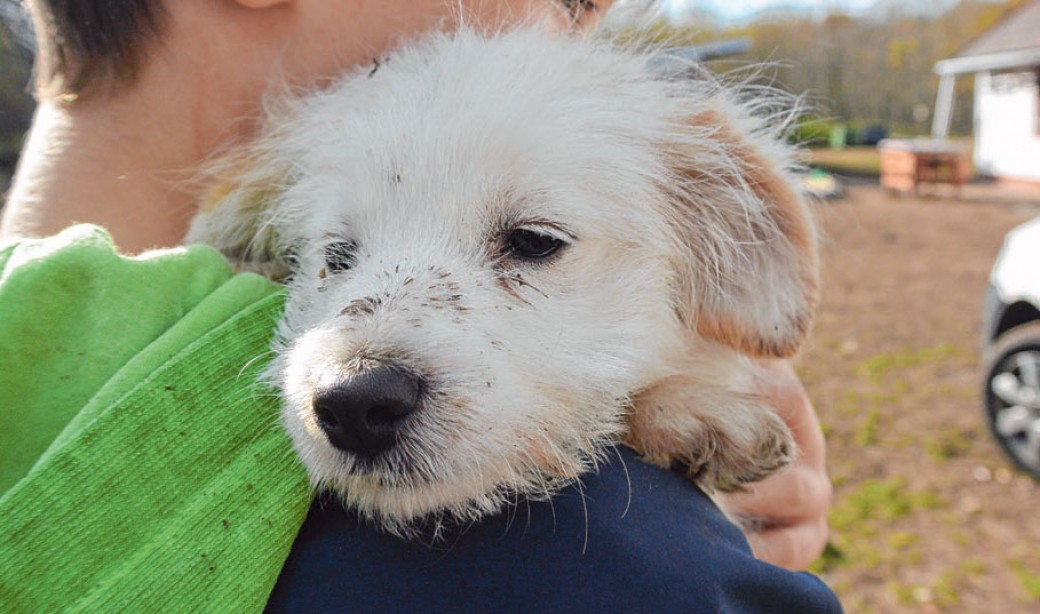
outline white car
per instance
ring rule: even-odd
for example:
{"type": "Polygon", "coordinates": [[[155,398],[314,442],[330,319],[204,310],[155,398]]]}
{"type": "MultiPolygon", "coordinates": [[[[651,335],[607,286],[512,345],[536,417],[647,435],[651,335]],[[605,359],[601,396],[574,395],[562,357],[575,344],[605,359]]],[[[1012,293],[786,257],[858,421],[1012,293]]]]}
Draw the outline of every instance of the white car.
{"type": "Polygon", "coordinates": [[[1040,480],[1040,217],[1009,231],[992,271],[983,312],[984,376],[984,402],[990,428],[999,443],[1018,467],[1040,480]]]}

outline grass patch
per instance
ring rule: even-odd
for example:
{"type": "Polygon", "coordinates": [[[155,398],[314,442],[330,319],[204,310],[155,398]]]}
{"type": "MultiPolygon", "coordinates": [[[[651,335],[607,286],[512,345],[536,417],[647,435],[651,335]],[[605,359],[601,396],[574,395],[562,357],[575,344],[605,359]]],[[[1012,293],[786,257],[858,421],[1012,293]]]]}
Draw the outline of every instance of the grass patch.
{"type": "Polygon", "coordinates": [[[985,575],[987,570],[985,564],[980,560],[976,558],[969,558],[962,562],[960,566],[961,569],[966,575],[974,577],[980,577],[985,575]]]}
{"type": "Polygon", "coordinates": [[[886,587],[900,605],[907,606],[930,604],[941,609],[948,609],[960,605],[962,601],[961,594],[971,583],[972,579],[983,574],[985,570],[983,564],[976,559],[970,559],[955,567],[947,569],[933,582],[923,585],[905,585],[895,581],[887,582],[886,587]]]}
{"type": "Polygon", "coordinates": [[[914,534],[892,530],[891,523],[916,511],[937,509],[943,505],[941,499],[933,492],[915,492],[908,489],[904,479],[896,477],[882,480],[868,480],[861,483],[852,491],[839,498],[831,509],[829,517],[832,535],[822,555],[809,569],[815,573],[822,573],[844,567],[874,569],[882,565],[912,564],[921,559],[920,538],[914,534]]]}
{"type": "Polygon", "coordinates": [[[954,344],[945,343],[933,347],[889,353],[875,355],[863,361],[857,369],[858,376],[875,384],[880,384],[888,374],[894,371],[939,363],[958,354],[958,349],[954,344]]]}
{"type": "Polygon", "coordinates": [[[842,398],[838,403],[835,409],[841,415],[845,417],[859,416],[865,413],[876,412],[885,407],[890,407],[898,403],[900,399],[897,395],[874,391],[863,392],[855,390],[846,390],[842,398]]]}
{"type": "Polygon", "coordinates": [[[862,597],[855,597],[848,605],[847,611],[851,614],[875,614],[876,610],[872,607],[866,599],[862,597]]]}
{"type": "Polygon", "coordinates": [[[929,457],[938,462],[942,462],[965,455],[970,449],[973,441],[972,433],[957,429],[950,429],[936,437],[924,440],[924,448],[929,457]]]}
{"type": "Polygon", "coordinates": [[[1010,561],[1010,567],[1019,583],[1020,586],[1024,591],[1029,601],[1040,601],[1040,574],[1034,573],[1028,569],[1023,561],[1019,560],[1010,561]]]}
{"type": "Polygon", "coordinates": [[[828,540],[820,557],[808,566],[808,571],[815,574],[819,574],[831,569],[839,567],[846,563],[846,555],[830,540],[828,540]]]}
{"type": "Polygon", "coordinates": [[[861,446],[868,446],[877,444],[880,418],[880,412],[875,406],[869,410],[864,418],[856,428],[853,434],[853,440],[856,445],[861,446]]]}
{"type": "Polygon", "coordinates": [[[896,600],[900,605],[909,607],[916,605],[916,601],[913,586],[904,585],[894,581],[890,581],[885,587],[895,596],[896,600]]]}
{"type": "Polygon", "coordinates": [[[950,534],[950,538],[953,543],[962,548],[966,548],[972,544],[972,536],[964,530],[955,530],[950,534]]]}
{"type": "Polygon", "coordinates": [[[832,509],[830,520],[832,527],[839,531],[847,531],[859,526],[887,523],[907,515],[916,509],[936,509],[942,505],[936,494],[929,492],[912,492],[908,490],[904,478],[894,477],[882,480],[871,479],[864,481],[856,490],[844,496],[832,509]]]}
{"type": "Polygon", "coordinates": [[[888,536],[887,543],[888,548],[887,551],[889,559],[897,559],[906,564],[913,565],[919,565],[923,558],[923,554],[920,547],[920,536],[915,534],[903,531],[896,531],[888,536]]]}
{"type": "Polygon", "coordinates": [[[869,146],[867,147],[854,147],[838,150],[823,148],[811,149],[808,153],[808,163],[812,166],[841,174],[880,176],[880,155],[876,147],[869,146]]]}
{"type": "Polygon", "coordinates": [[[963,574],[958,570],[948,570],[941,575],[935,585],[933,592],[935,604],[942,608],[947,608],[958,605],[961,603],[960,591],[964,582],[963,574]]]}

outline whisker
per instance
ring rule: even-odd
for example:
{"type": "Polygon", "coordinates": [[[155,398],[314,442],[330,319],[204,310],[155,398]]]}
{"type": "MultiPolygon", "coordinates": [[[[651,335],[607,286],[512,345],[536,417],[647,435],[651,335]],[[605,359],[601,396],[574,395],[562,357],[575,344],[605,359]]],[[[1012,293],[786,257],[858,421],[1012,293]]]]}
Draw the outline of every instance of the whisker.
{"type": "Polygon", "coordinates": [[[258,361],[277,353],[274,349],[268,349],[254,357],[244,364],[240,370],[237,377],[240,378],[244,375],[245,371],[247,370],[258,361]]]}

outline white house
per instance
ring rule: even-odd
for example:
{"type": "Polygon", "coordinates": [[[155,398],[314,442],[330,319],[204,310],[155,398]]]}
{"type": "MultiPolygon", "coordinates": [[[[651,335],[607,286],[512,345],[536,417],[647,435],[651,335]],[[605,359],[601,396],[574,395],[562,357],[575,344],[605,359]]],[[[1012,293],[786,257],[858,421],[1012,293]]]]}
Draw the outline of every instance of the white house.
{"type": "Polygon", "coordinates": [[[934,70],[941,76],[933,124],[933,137],[944,138],[948,132],[954,93],[954,81],[958,75],[975,73],[974,162],[979,173],[1000,178],[1040,182],[1040,0],[1033,0],[1007,16],[962,49],[954,57],[937,62],[934,70]]]}

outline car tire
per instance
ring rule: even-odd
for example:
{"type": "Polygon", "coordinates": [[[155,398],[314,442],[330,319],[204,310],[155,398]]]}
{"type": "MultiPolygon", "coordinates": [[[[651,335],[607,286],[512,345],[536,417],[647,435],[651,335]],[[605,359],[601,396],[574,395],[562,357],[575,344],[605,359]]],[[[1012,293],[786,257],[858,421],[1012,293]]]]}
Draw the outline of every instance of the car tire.
{"type": "Polygon", "coordinates": [[[989,428],[999,444],[1016,466],[1029,474],[1035,479],[1040,480],[1040,322],[1033,322],[1010,329],[998,338],[995,344],[988,349],[983,358],[984,377],[983,394],[989,428]]]}

